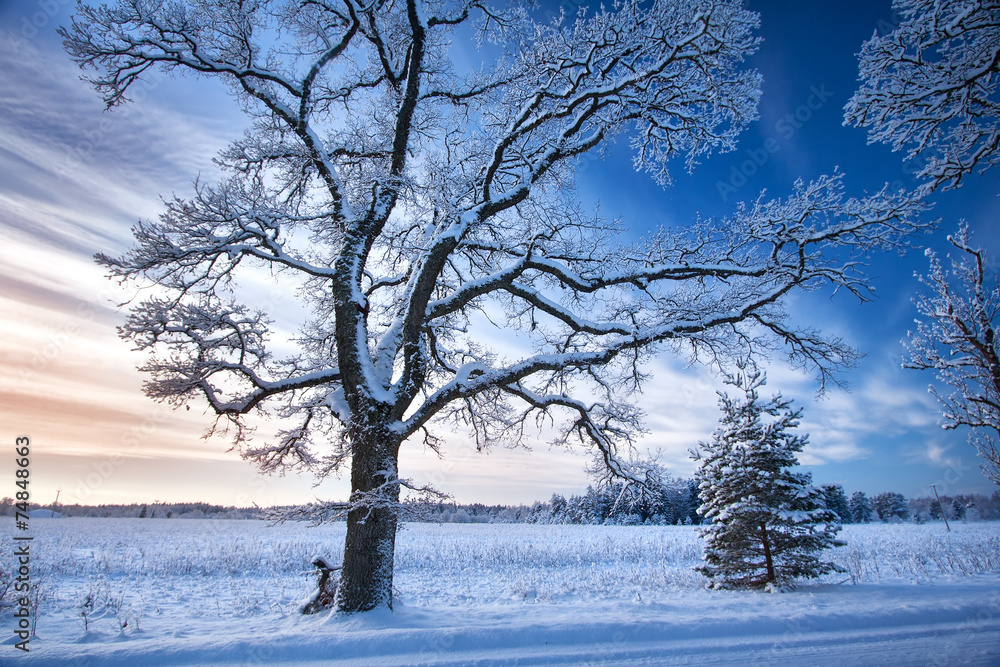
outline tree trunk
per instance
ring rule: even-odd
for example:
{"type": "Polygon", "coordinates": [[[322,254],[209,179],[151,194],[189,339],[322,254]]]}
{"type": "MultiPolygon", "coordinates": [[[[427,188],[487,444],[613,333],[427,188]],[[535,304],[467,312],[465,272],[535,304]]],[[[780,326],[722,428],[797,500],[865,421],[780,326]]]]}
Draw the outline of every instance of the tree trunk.
{"type": "Polygon", "coordinates": [[[760,526],[767,573],[767,582],[775,582],[776,579],[773,564],[767,529],[765,523],[761,522],[760,526]]]}
{"type": "MultiPolygon", "coordinates": [[[[390,485],[383,489],[377,504],[353,508],[348,513],[343,565],[337,597],[337,610],[343,612],[360,612],[382,607],[392,608],[392,594],[395,540],[397,521],[398,485],[390,485]]],[[[365,428],[365,436],[352,438],[352,502],[358,502],[358,492],[371,492],[387,482],[397,479],[397,461],[398,443],[382,429],[365,428]]]]}

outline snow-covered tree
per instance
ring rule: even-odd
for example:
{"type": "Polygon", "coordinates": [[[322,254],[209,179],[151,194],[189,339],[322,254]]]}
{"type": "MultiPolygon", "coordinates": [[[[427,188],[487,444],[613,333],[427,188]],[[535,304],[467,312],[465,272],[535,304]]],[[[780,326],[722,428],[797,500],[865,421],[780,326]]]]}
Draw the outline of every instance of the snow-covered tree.
{"type": "Polygon", "coordinates": [[[818,556],[821,550],[845,544],[835,538],[840,528],[837,514],[825,506],[822,492],[811,486],[811,474],[792,471],[808,438],[792,432],[798,427],[801,411],[779,395],[763,402],[758,394],[765,380],[759,371],[754,370],[730,378],[729,382],[743,393],[735,397],[720,392],[720,404],[723,414],[710,442],[701,444],[691,455],[700,463],[696,474],[702,503],[698,511],[712,523],[700,532],[705,539],[704,564],[696,569],[712,580],[712,586],[742,588],[779,588],[800,577],[811,578],[840,569],[835,564],[821,561],[818,556]]]}
{"type": "Polygon", "coordinates": [[[876,495],[872,498],[871,503],[872,508],[878,517],[883,522],[888,522],[893,519],[904,520],[909,516],[907,499],[902,494],[895,492],[884,492],[876,495]]]}
{"type": "Polygon", "coordinates": [[[826,507],[834,512],[838,515],[840,523],[853,523],[853,517],[846,494],[842,486],[837,484],[824,484],[820,488],[826,507]]]}
{"type": "MultiPolygon", "coordinates": [[[[920,161],[919,175],[929,189],[958,186],[965,175],[1000,165],[1000,56],[1000,3],[995,0],[893,0],[894,13],[901,19],[897,28],[885,35],[875,35],[864,45],[859,59],[863,84],[846,107],[845,121],[870,129],[869,140],[890,143],[894,149],[908,148],[907,158],[920,161]]],[[[971,246],[965,222],[949,240],[959,252],[947,270],[930,250],[930,274],[918,277],[931,291],[916,300],[919,313],[927,319],[918,323],[918,332],[909,334],[909,357],[904,367],[934,370],[949,393],[944,396],[931,387],[943,407],[943,428],[972,427],[970,440],[983,460],[982,467],[987,477],[1000,485],[1000,457],[996,437],[1000,424],[1000,370],[994,324],[1000,297],[996,275],[988,275],[983,249],[971,246]]]]}
{"type": "Polygon", "coordinates": [[[198,182],[191,198],[170,200],[160,220],[137,223],[135,247],[120,257],[98,256],[114,277],[158,287],[133,308],[121,334],[150,355],[147,395],[179,405],[203,399],[232,436],[236,448],[265,471],[309,468],[320,478],[350,468],[351,492],[338,609],[356,611],[391,605],[394,544],[403,486],[397,459],[403,445],[442,450],[434,425],[446,421],[469,430],[479,446],[522,441],[532,419],[562,425],[557,442],[585,441],[609,475],[629,476],[618,455],[640,429],[642,415],[627,399],[646,377],[644,361],[663,349],[720,362],[780,346],[826,381],[833,370],[855,359],[849,347],[789,322],[783,304],[790,293],[830,286],[868,297],[861,261],[874,250],[905,247],[922,204],[888,188],[860,199],[844,196],[841,174],[796,184],[786,200],[759,200],[740,207],[730,219],[699,221],[681,230],[654,230],[640,241],[617,242],[618,225],[584,209],[573,187],[575,164],[615,139],[630,136],[636,168],[667,184],[671,160],[682,157],[689,168],[710,151],[732,149],[739,131],[755,117],[761,77],[742,63],[757,46],[757,16],[736,0],[629,0],[592,14],[540,24],[521,8],[493,9],[480,0],[255,0],[247,2],[118,0],[111,6],[81,3],[71,26],[61,31],[69,54],[86,69],[109,108],[126,103],[131,85],[154,68],[222,81],[251,121],[245,134],[217,158],[224,175],[216,184],[198,182]],[[274,314],[248,286],[264,277],[310,312],[296,337],[272,341],[274,314]],[[491,50],[480,67],[458,59],[450,45],[459,29],[476,36],[491,50]],[[253,442],[250,415],[282,419],[284,429],[268,443],[253,442]],[[495,352],[489,342],[520,342],[523,354],[495,352]]]}
{"type": "Polygon", "coordinates": [[[864,492],[860,491],[855,491],[850,498],[850,510],[854,523],[866,523],[870,522],[873,516],[873,512],[870,501],[864,492]]]}
{"type": "Polygon", "coordinates": [[[972,246],[967,226],[961,224],[958,233],[948,238],[958,253],[950,258],[950,268],[945,268],[935,253],[927,251],[931,268],[927,276],[917,276],[928,291],[915,300],[919,312],[925,319],[917,321],[917,332],[908,332],[908,358],[903,362],[906,368],[934,371],[945,392],[932,385],[930,389],[942,406],[944,429],[971,427],[970,442],[976,447],[984,474],[995,483],[1000,484],[1000,451],[997,444],[1000,433],[1000,341],[997,336],[997,324],[1000,320],[1000,283],[995,272],[990,271],[985,250],[972,246]]]}
{"type": "Polygon", "coordinates": [[[942,517],[941,505],[935,500],[931,501],[928,506],[928,512],[930,519],[935,520],[940,520],[942,517]]]}
{"type": "Polygon", "coordinates": [[[870,141],[891,144],[894,150],[907,149],[907,158],[918,162],[916,173],[932,188],[958,186],[965,175],[1000,163],[1000,98],[996,92],[1000,67],[1000,4],[995,0],[893,0],[894,15],[901,18],[897,27],[886,35],[875,35],[863,45],[860,55],[860,78],[864,82],[846,106],[845,122],[868,128],[870,141]]]}
{"type": "Polygon", "coordinates": [[[957,498],[952,501],[951,507],[952,513],[952,517],[959,520],[965,518],[965,507],[957,498]]]}
{"type": "Polygon", "coordinates": [[[680,518],[677,523],[688,525],[698,525],[702,523],[702,518],[698,511],[700,504],[700,494],[699,483],[695,478],[689,481],[687,491],[682,500],[679,513],[680,518]]]}
{"type": "Polygon", "coordinates": [[[566,522],[567,506],[567,502],[564,496],[553,492],[550,502],[550,509],[553,521],[554,522],[566,522]]]}

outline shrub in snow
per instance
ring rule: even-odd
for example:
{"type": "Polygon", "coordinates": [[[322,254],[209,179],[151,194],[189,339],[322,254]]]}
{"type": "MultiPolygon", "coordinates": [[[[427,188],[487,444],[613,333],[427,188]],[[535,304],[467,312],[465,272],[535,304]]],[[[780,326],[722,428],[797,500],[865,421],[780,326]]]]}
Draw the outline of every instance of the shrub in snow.
{"type": "Polygon", "coordinates": [[[319,576],[316,593],[301,607],[301,614],[313,614],[331,608],[335,602],[340,579],[339,571],[342,567],[333,565],[322,556],[315,556],[311,562],[319,570],[319,576]]]}
{"type": "Polygon", "coordinates": [[[88,633],[93,619],[102,617],[106,609],[107,588],[103,579],[90,579],[87,592],[79,600],[75,608],[75,614],[81,622],[84,635],[88,633]]]}
{"type": "Polygon", "coordinates": [[[93,621],[108,618],[114,621],[118,635],[124,635],[132,621],[131,630],[137,629],[140,613],[136,612],[128,601],[124,581],[116,588],[112,587],[103,576],[89,580],[87,592],[80,597],[75,608],[75,615],[81,624],[84,637],[89,634],[93,621]]]}
{"type": "Polygon", "coordinates": [[[14,580],[14,574],[7,572],[4,568],[3,564],[0,564],[0,610],[10,606],[14,606],[14,602],[7,599],[9,592],[12,599],[14,597],[12,587],[14,580]]]}
{"type": "Polygon", "coordinates": [[[808,439],[790,432],[797,427],[801,411],[779,395],[762,403],[757,391],[765,382],[759,371],[750,371],[729,379],[729,383],[739,388],[744,394],[735,398],[719,393],[723,415],[711,441],[691,454],[701,464],[696,474],[702,503],[697,511],[712,523],[699,532],[705,540],[704,563],[695,569],[710,579],[712,588],[780,588],[800,577],[814,577],[842,569],[837,565],[819,560],[818,551],[845,543],[834,539],[840,527],[836,513],[826,509],[822,493],[811,486],[811,474],[790,471],[798,462],[796,457],[808,439]]]}

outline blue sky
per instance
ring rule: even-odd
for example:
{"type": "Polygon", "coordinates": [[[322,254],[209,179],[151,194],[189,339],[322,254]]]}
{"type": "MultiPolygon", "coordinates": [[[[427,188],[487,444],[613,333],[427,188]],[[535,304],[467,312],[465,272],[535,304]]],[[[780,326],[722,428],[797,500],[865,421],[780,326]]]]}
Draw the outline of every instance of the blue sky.
{"type": "MultiPolygon", "coordinates": [[[[212,156],[240,133],[244,123],[236,105],[212,82],[159,74],[139,88],[133,104],[109,114],[61,49],[54,28],[67,22],[71,2],[17,0],[0,5],[0,223],[6,240],[0,248],[0,418],[6,440],[27,434],[35,441],[32,474],[34,500],[50,501],[61,488],[61,501],[90,503],[196,499],[229,504],[268,504],[346,496],[346,481],[333,479],[314,489],[309,476],[260,477],[220,440],[200,438],[211,417],[197,410],[174,412],[143,397],[137,366],[143,360],[115,335],[122,316],[113,305],[128,295],[106,279],[90,258],[96,251],[119,253],[130,244],[130,225],[161,211],[160,197],[189,194],[195,176],[213,177],[212,156]]],[[[632,169],[626,141],[615,144],[604,159],[582,163],[579,178],[582,196],[599,203],[607,215],[620,215],[635,236],[656,225],[680,226],[697,216],[727,216],[736,200],[755,198],[761,190],[784,197],[793,181],[843,169],[850,193],[879,189],[884,182],[914,186],[901,155],[881,145],[867,146],[864,131],[842,125],[842,108],[856,87],[856,52],[874,30],[891,28],[893,17],[887,2],[748,2],[761,16],[764,45],[749,63],[765,75],[759,120],[745,131],[735,152],[710,157],[690,176],[678,161],[672,186],[665,190],[632,169]]],[[[927,393],[928,375],[900,369],[902,341],[916,314],[910,301],[917,286],[912,274],[927,267],[919,248],[907,256],[873,255],[869,271],[880,298],[863,306],[848,297],[813,294],[793,301],[793,317],[841,336],[867,354],[857,369],[845,375],[851,391],[833,390],[817,400],[815,381],[774,361],[768,369],[769,387],[795,399],[805,410],[803,425],[812,442],[802,458],[817,483],[840,482],[848,490],[926,495],[934,482],[942,492],[992,492],[963,433],[943,432],[937,425],[937,405],[927,393]]],[[[589,481],[582,469],[590,457],[583,451],[550,450],[542,438],[530,451],[497,449],[483,456],[456,433],[442,461],[414,446],[403,451],[401,473],[453,493],[459,502],[517,503],[583,491],[589,481]]],[[[715,392],[721,385],[711,373],[667,357],[656,361],[653,380],[639,399],[649,416],[643,446],[657,450],[676,475],[691,475],[688,448],[709,437],[718,417],[715,392]]],[[[944,236],[966,218],[980,245],[997,248],[997,173],[972,177],[960,190],[935,195],[933,215],[943,217],[941,230],[914,241],[945,252],[944,236]]],[[[9,459],[2,460],[0,478],[14,481],[9,459]]]]}

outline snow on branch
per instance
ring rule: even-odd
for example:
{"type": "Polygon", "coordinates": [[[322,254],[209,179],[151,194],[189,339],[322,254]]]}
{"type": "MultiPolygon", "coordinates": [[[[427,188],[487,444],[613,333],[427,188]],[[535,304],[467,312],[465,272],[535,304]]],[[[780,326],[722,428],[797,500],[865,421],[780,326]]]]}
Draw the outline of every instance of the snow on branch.
{"type": "Polygon", "coordinates": [[[463,284],[455,296],[436,302],[428,315],[435,319],[492,292],[513,296],[506,325],[517,326],[527,308],[535,313],[532,318],[550,315],[547,333],[534,326],[539,353],[502,368],[483,360],[475,375],[454,370],[468,363],[445,366],[455,374],[407,422],[408,432],[421,426],[434,412],[455,399],[467,399],[488,388],[513,386],[529,378],[572,371],[584,372],[609,363],[630,352],[669,342],[682,342],[720,352],[720,360],[767,345],[745,325],[756,325],[784,343],[793,358],[818,371],[825,381],[836,368],[850,364],[856,355],[838,340],[827,340],[816,332],[790,327],[779,302],[793,289],[843,288],[862,299],[869,298],[862,271],[862,256],[872,249],[903,249],[908,235],[930,225],[917,219],[924,207],[918,200],[885,190],[863,199],[844,198],[841,173],[809,184],[797,183],[795,194],[787,200],[763,200],[741,209],[733,219],[705,222],[689,231],[656,235],[641,247],[625,249],[570,262],[546,258],[543,238],[531,239],[531,247],[506,270],[463,284]]]}
{"type": "Polygon", "coordinates": [[[180,403],[200,394],[217,414],[237,427],[234,446],[268,472],[302,468],[327,476],[375,455],[389,458],[364,470],[390,469],[404,440],[421,436],[439,452],[434,422],[456,420],[471,428],[479,445],[524,442],[524,423],[559,419],[558,442],[583,439],[613,474],[628,474],[619,461],[641,431],[641,415],[628,401],[645,380],[650,357],[665,350],[718,364],[781,348],[827,383],[856,357],[842,341],[796,326],[784,304],[797,291],[830,289],[870,298],[864,263],[871,251],[905,249],[910,235],[925,228],[919,198],[885,190],[861,197],[846,197],[841,173],[796,185],[785,199],[760,196],[724,220],[700,220],[678,229],[654,231],[639,243],[621,243],[623,224],[582,209],[574,184],[578,159],[628,135],[639,167],[664,184],[675,157],[692,167],[709,152],[731,150],[740,131],[755,118],[761,78],[744,61],[758,47],[757,16],[735,0],[634,0],[542,24],[520,9],[499,10],[480,2],[359,3],[353,0],[231,2],[117,0],[109,7],[84,5],[61,35],[110,108],[124,103],[131,83],[156,68],[222,80],[252,123],[216,160],[226,176],[213,185],[196,183],[193,197],[170,200],[159,220],[138,222],[135,247],[120,257],[97,256],[113,277],[156,291],[136,306],[121,333],[149,354],[147,394],[180,403]],[[495,40],[501,54],[476,70],[454,62],[450,42],[463,22],[495,40]],[[243,417],[252,414],[282,420],[272,441],[251,446],[243,417]],[[264,272],[280,287],[281,299],[261,305],[247,286],[264,272]],[[279,319],[287,299],[305,308],[294,333],[279,319]],[[498,331],[517,349],[505,356],[490,346],[498,331]]]}
{"type": "Polygon", "coordinates": [[[902,18],[897,28],[887,35],[875,35],[863,45],[859,59],[862,85],[845,107],[845,122],[869,129],[869,141],[890,144],[894,150],[907,149],[907,158],[916,162],[916,172],[930,189],[957,187],[964,176],[978,169],[984,170],[1000,162],[1000,99],[997,94],[997,76],[1000,71],[1000,26],[997,2],[977,0],[894,0],[892,9],[902,18]]]}
{"type": "Polygon", "coordinates": [[[201,394],[217,414],[235,416],[248,413],[270,396],[303,390],[337,381],[340,375],[336,370],[303,372],[293,360],[274,362],[266,348],[267,324],[262,312],[251,312],[244,306],[234,303],[225,303],[213,298],[203,298],[194,303],[177,303],[154,298],[137,306],[120,329],[122,336],[132,340],[138,350],[164,349],[168,355],[154,357],[139,369],[151,373],[152,379],[145,384],[146,392],[152,398],[179,403],[186,401],[194,394],[201,394]]]}
{"type": "Polygon", "coordinates": [[[1000,430],[1000,343],[997,339],[996,325],[1000,316],[1000,284],[995,272],[989,272],[985,251],[972,245],[967,225],[962,222],[957,233],[948,237],[958,254],[949,257],[951,266],[943,265],[937,255],[928,249],[929,274],[916,276],[928,291],[915,298],[915,304],[923,319],[916,322],[917,329],[908,333],[907,351],[910,357],[904,361],[904,368],[934,371],[944,393],[932,385],[930,390],[942,407],[942,426],[948,430],[964,426],[971,428],[970,441],[977,449],[982,460],[982,467],[987,477],[1000,485],[1000,453],[996,445],[1000,430]]]}
{"type": "Polygon", "coordinates": [[[98,263],[108,268],[113,276],[125,279],[141,277],[180,292],[195,291],[211,295],[218,286],[227,284],[241,262],[249,258],[283,267],[307,277],[332,278],[332,269],[309,261],[308,257],[290,247],[284,240],[293,231],[330,216],[328,211],[306,213],[288,205],[274,202],[271,194],[258,184],[247,186],[233,178],[218,188],[196,185],[196,198],[190,201],[175,199],[167,202],[167,211],[161,215],[159,223],[141,222],[132,229],[138,244],[119,259],[101,253],[96,256],[98,263]]]}

